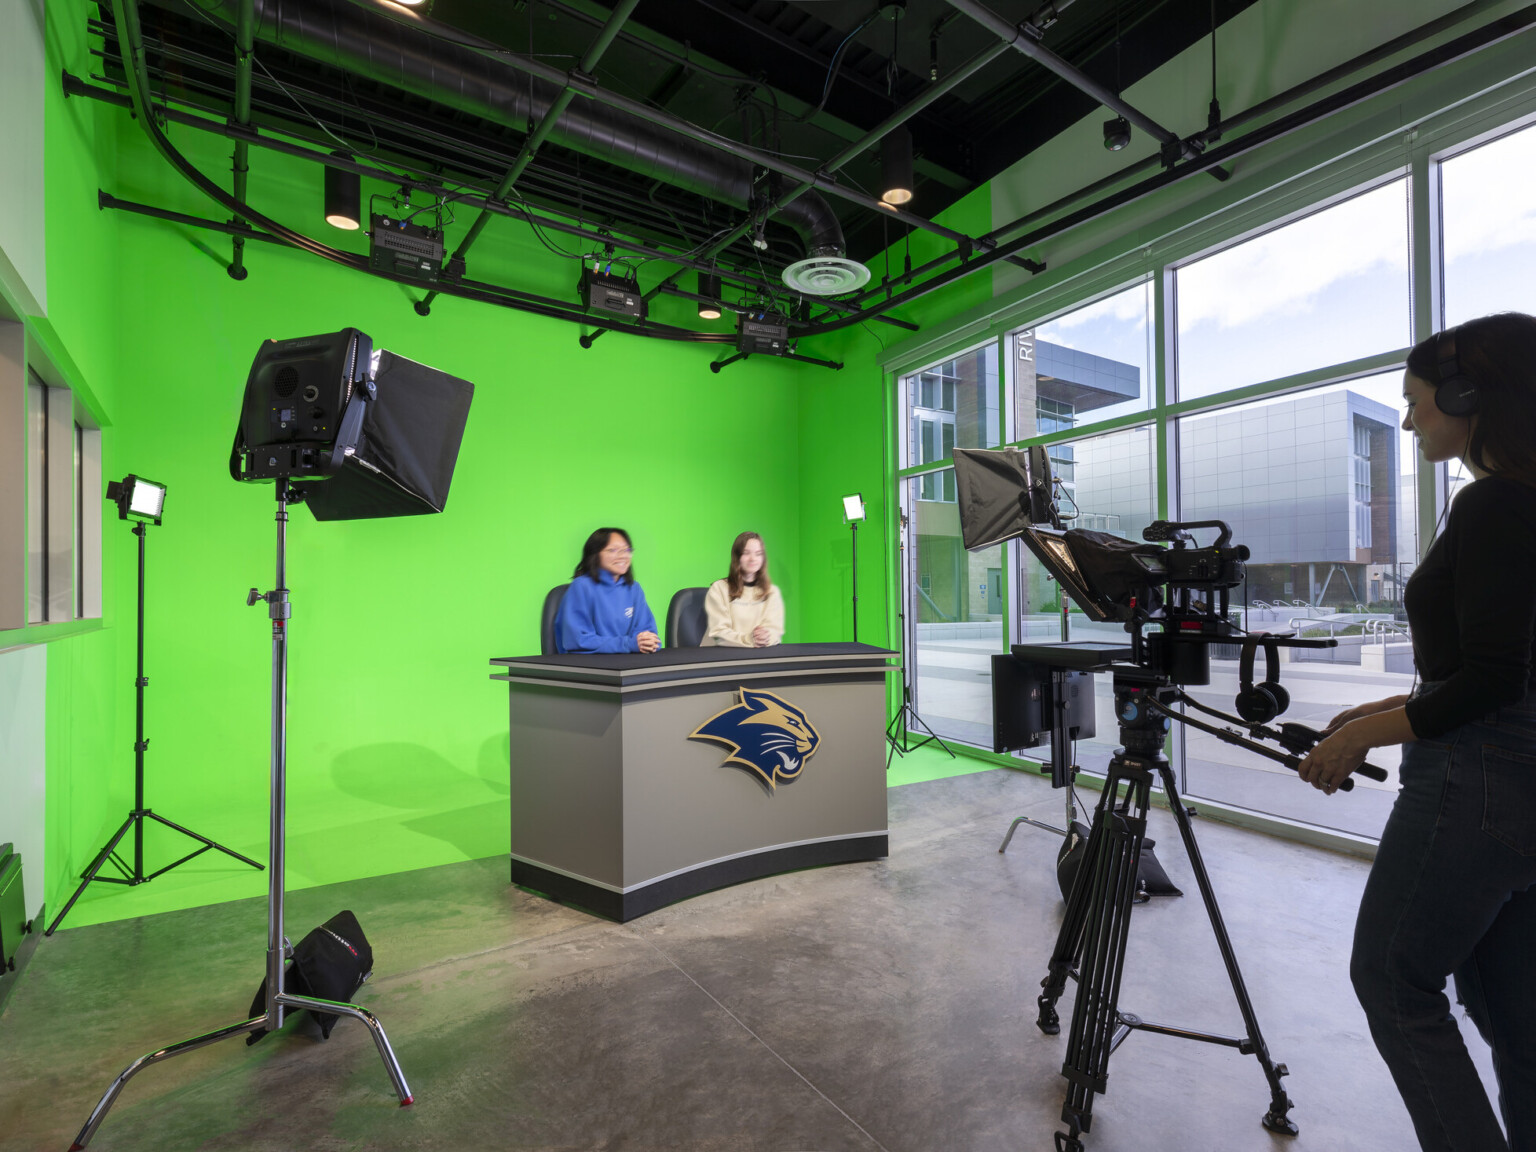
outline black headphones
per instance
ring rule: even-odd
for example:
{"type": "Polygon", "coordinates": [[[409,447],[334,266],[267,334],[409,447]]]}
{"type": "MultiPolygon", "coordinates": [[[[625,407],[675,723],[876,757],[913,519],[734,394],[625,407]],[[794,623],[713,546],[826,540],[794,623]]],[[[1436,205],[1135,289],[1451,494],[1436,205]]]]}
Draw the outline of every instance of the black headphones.
{"type": "Polygon", "coordinates": [[[1289,693],[1279,682],[1279,670],[1278,646],[1274,641],[1250,636],[1243,642],[1240,669],[1240,690],[1235,700],[1235,708],[1241,718],[1251,723],[1266,724],[1285,711],[1290,703],[1289,693]],[[1266,680],[1256,686],[1252,683],[1256,649],[1262,644],[1266,660],[1266,680]]]}
{"type": "Polygon", "coordinates": [[[1467,417],[1477,412],[1479,405],[1479,393],[1477,385],[1463,373],[1459,361],[1456,342],[1457,328],[1451,328],[1440,334],[1436,349],[1438,376],[1434,400],[1437,408],[1444,414],[1454,417],[1467,417]]]}

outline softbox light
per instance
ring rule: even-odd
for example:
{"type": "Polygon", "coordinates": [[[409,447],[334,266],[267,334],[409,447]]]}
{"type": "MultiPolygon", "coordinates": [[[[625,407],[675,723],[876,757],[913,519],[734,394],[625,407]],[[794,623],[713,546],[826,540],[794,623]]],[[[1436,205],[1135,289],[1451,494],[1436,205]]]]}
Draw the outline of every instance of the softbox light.
{"type": "Polygon", "coordinates": [[[441,512],[445,505],[473,393],[471,383],[385,350],[374,350],[371,338],[354,328],[340,332],[262,344],[251,368],[230,463],[231,476],[240,481],[289,479],[303,484],[307,503],[318,520],[390,517],[441,512]]]}
{"type": "Polygon", "coordinates": [[[377,354],[376,398],[365,407],[360,440],[337,476],[322,483],[306,484],[308,506],[316,519],[324,521],[441,513],[445,506],[473,395],[473,384],[385,350],[377,354]]]}

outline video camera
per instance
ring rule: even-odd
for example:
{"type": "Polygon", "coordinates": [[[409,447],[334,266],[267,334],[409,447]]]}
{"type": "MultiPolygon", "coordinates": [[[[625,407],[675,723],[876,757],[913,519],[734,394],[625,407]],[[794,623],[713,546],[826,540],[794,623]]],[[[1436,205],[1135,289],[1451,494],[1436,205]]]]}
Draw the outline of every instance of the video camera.
{"type": "MultiPolygon", "coordinates": [[[[1181,688],[1210,684],[1210,645],[1235,643],[1244,650],[1243,667],[1251,669],[1254,650],[1262,646],[1277,689],[1277,647],[1333,647],[1335,640],[1246,633],[1232,617],[1230,591],[1243,583],[1249,548],[1231,541],[1231,529],[1224,521],[1157,521],[1145,528],[1141,544],[1105,532],[1065,528],[1055,496],[1059,488],[1043,446],[1022,450],[953,449],[963,546],[972,550],[1019,538],[1090,621],[1122,623],[1129,637],[1123,644],[1103,640],[1013,645],[1010,655],[993,656],[994,752],[1036,747],[1049,735],[1053,787],[1070,783],[1068,741],[1095,735],[1093,674],[1112,671],[1121,741],[1128,747],[1160,745],[1172,718],[1294,768],[1321,735],[1303,725],[1285,724],[1282,732],[1265,726],[1286,708],[1283,690],[1274,693],[1267,711],[1240,705],[1253,694],[1245,680],[1236,717],[1195,702],[1181,688]],[[1179,703],[1244,727],[1248,735],[1200,722],[1172,708],[1179,703]],[[1197,547],[1194,531],[1216,529],[1215,542],[1197,547]],[[1279,741],[1291,754],[1281,753],[1256,742],[1257,738],[1279,741]]],[[[1385,780],[1382,770],[1364,764],[1360,773],[1385,780]]]]}

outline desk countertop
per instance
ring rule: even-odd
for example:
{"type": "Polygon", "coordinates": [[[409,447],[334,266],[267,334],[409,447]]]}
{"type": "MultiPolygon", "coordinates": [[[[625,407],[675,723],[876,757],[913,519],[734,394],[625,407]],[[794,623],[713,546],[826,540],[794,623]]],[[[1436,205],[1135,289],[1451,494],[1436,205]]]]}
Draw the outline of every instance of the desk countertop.
{"type": "Polygon", "coordinates": [[[734,671],[768,672],[831,666],[886,670],[899,653],[872,645],[841,642],[835,643],[779,645],[755,649],[716,647],[662,649],[649,655],[641,653],[541,655],[495,658],[489,662],[506,670],[493,679],[525,678],[594,683],[631,684],[664,680],[712,677],[734,671]]]}

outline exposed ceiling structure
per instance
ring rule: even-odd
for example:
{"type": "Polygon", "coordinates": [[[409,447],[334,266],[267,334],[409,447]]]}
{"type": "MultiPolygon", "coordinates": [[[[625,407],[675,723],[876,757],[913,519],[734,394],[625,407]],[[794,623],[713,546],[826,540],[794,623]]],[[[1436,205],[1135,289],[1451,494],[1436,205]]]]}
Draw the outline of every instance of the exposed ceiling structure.
{"type": "Polygon", "coordinates": [[[1158,125],[1116,95],[1202,39],[1255,0],[985,0],[621,0],[610,7],[583,0],[301,0],[103,0],[93,26],[103,45],[96,75],[65,78],[68,91],[135,107],[232,138],[231,172],[193,171],[156,125],[157,116],[139,118],[164,156],[229,212],[228,222],[193,218],[104,196],[103,203],[206,225],[234,233],[230,275],[244,278],[243,244],[272,238],[368,272],[368,259],[333,247],[335,233],[319,222],[321,171],[316,172],[316,225],[300,234],[269,219],[247,195],[247,171],[271,148],[410,191],[410,219],[430,226],[443,214],[474,225],[446,229],[446,268],[414,280],[421,314],[441,292],[519,308],[585,325],[584,344],[607,330],[734,345],[738,335],[707,324],[681,326],[593,309],[575,295],[575,260],[624,276],[641,263],[637,294],[699,296],[695,274],[719,271],[725,311],[784,319],[793,342],[855,322],[903,323],[891,313],[922,283],[945,283],[1006,258],[1038,270],[1009,229],[972,237],[934,224],[932,217],[1100,106],[1163,143],[1161,158],[1140,164],[1148,189],[1199,172],[1223,177],[1221,136],[1206,123],[1158,125]],[[474,245],[485,228],[520,230],[572,262],[572,295],[557,299],[476,278],[474,245]],[[946,241],[942,258],[860,288],[857,273],[912,228],[936,233],[946,241]],[[909,133],[913,160],[912,199],[895,210],[883,202],[882,143],[909,133]]]}

